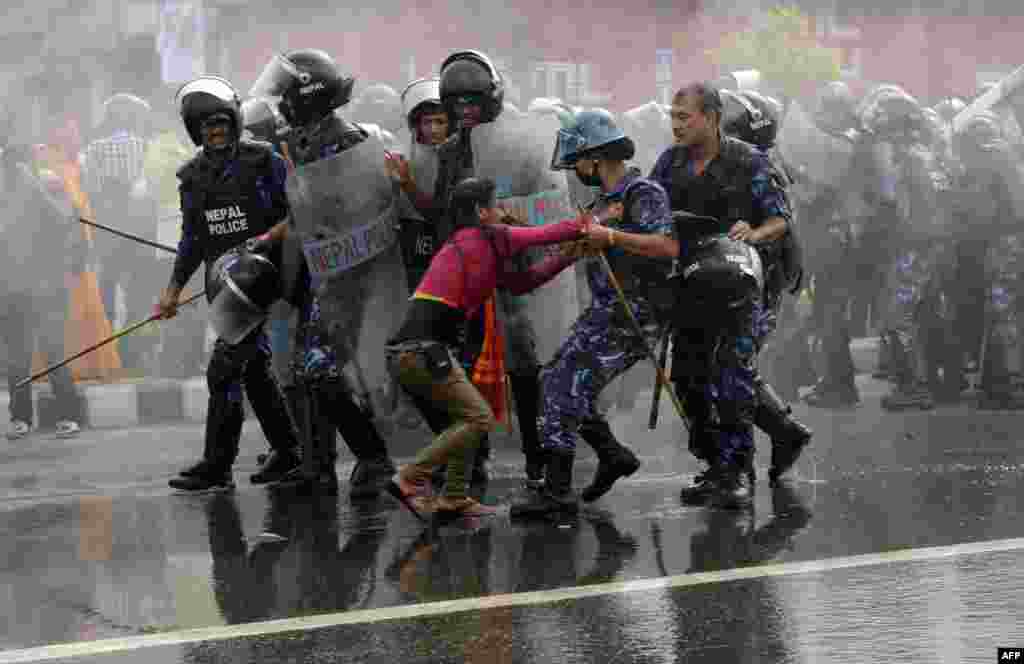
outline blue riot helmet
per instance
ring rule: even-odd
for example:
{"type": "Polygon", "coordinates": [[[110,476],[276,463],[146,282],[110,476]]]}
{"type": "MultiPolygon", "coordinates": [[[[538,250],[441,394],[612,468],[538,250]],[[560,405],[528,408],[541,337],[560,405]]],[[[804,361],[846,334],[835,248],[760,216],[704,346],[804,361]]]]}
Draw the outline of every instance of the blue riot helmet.
{"type": "Polygon", "coordinates": [[[576,112],[563,108],[557,112],[563,127],[558,130],[551,166],[551,170],[567,170],[574,169],[577,162],[583,158],[600,157],[625,160],[631,159],[635,152],[634,142],[620,129],[611,113],[603,109],[587,109],[576,112]]]}

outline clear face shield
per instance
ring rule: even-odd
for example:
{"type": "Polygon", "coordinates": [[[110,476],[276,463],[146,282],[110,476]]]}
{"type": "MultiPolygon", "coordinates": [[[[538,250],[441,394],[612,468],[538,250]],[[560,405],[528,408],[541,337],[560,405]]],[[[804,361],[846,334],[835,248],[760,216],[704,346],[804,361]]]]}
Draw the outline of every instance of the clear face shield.
{"type": "Polygon", "coordinates": [[[209,303],[209,321],[218,336],[230,345],[238,344],[262,324],[268,316],[268,311],[251,300],[233,279],[231,275],[231,267],[239,259],[237,255],[228,254],[215,264],[213,277],[221,286],[209,303]]]}
{"type": "Polygon", "coordinates": [[[311,79],[311,75],[298,69],[284,56],[277,54],[271,59],[253,85],[249,92],[249,97],[265,97],[277,99],[281,98],[286,91],[297,85],[307,85],[311,79]]]}
{"type": "Polygon", "coordinates": [[[552,156],[551,165],[551,170],[573,170],[578,157],[578,153],[586,146],[586,140],[577,133],[564,129],[560,129],[557,133],[556,142],[552,156]]]}

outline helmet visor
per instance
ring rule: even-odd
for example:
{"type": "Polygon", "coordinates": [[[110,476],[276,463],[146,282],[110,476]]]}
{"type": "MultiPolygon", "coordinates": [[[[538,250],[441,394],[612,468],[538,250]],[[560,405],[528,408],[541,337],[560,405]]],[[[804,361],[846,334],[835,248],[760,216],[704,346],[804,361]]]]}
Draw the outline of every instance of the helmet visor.
{"type": "Polygon", "coordinates": [[[185,84],[179,89],[176,98],[176,105],[180,108],[183,101],[187,96],[196,93],[203,93],[214,97],[226,103],[232,103],[236,98],[236,92],[227,81],[217,77],[207,76],[196,79],[185,84]]]}
{"type": "Polygon", "coordinates": [[[579,158],[579,153],[586,145],[586,139],[579,134],[575,132],[564,129],[559,129],[557,133],[556,141],[552,157],[551,166],[551,170],[570,170],[574,168],[576,162],[579,158]]]}
{"type": "Polygon", "coordinates": [[[294,86],[307,84],[311,79],[310,74],[300,71],[291,61],[277,53],[266,66],[249,91],[249,97],[265,97],[278,98],[294,86]]]}

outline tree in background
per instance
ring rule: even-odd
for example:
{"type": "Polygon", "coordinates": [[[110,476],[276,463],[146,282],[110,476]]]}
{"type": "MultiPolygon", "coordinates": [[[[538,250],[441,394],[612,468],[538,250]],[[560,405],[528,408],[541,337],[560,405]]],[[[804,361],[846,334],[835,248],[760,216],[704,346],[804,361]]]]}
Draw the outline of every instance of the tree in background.
{"type": "Polygon", "coordinates": [[[801,96],[828,81],[836,80],[840,77],[841,55],[838,49],[825,46],[818,41],[812,19],[796,8],[779,6],[768,11],[766,21],[759,27],[730,35],[717,47],[707,52],[709,59],[724,72],[748,69],[758,69],[770,90],[789,99],[801,96]]]}

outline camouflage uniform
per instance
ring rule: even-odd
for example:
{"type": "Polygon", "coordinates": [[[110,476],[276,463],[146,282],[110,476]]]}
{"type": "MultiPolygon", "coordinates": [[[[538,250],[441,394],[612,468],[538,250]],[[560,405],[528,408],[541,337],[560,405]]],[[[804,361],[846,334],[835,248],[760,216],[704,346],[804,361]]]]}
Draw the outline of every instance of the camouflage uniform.
{"type": "MultiPolygon", "coordinates": [[[[631,307],[645,333],[643,338],[635,331],[598,259],[590,258],[585,266],[593,301],[572,326],[569,336],[542,371],[543,414],[538,418],[543,449],[573,453],[581,426],[585,422],[591,427],[607,428],[607,424],[596,406],[599,394],[613,380],[645,357],[644,343],[654,344],[658,330],[652,308],[642,292],[627,292],[631,307]]],[[[659,186],[641,179],[638,171],[631,171],[615,189],[599,197],[597,207],[622,199],[626,188],[630,187],[631,206],[627,221],[618,227],[624,232],[670,234],[672,229],[667,199],[659,186]]],[[[623,255],[622,250],[612,248],[607,253],[611,259],[623,255]]]]}

